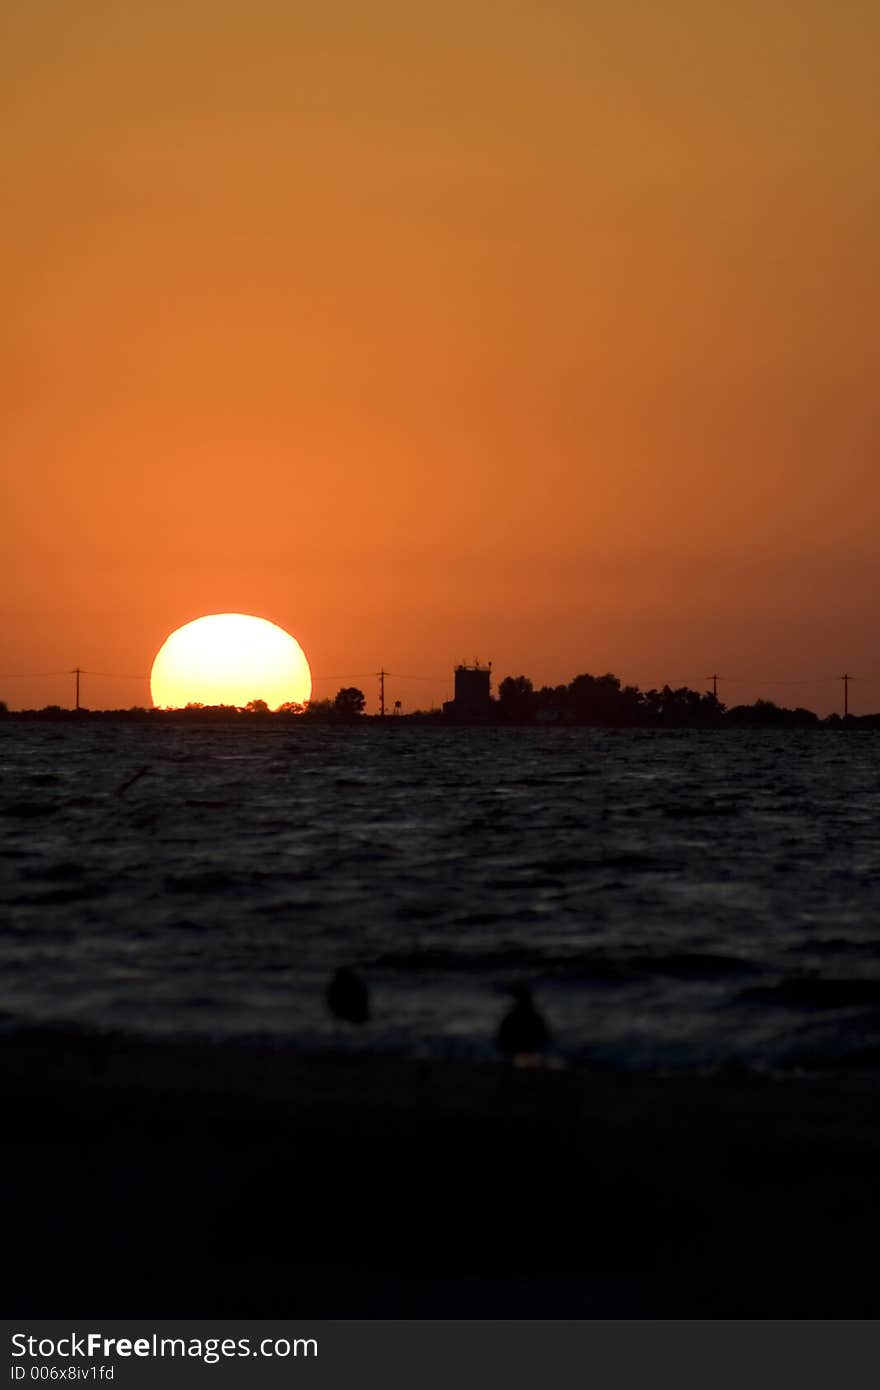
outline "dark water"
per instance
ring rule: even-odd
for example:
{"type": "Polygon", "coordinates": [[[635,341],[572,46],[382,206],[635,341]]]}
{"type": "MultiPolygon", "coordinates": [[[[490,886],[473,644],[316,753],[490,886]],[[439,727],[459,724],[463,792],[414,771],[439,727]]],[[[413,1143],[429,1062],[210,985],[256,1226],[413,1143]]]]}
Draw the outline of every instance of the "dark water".
{"type": "Polygon", "coordinates": [[[166,1034],[277,1036],[308,1046],[392,1048],[429,1055],[490,1056],[506,984],[527,978],[550,1021],[560,1057],[592,1056],[638,1067],[713,1066],[736,1060],[762,1068],[880,1067],[880,734],[612,733],[581,730],[428,729],[389,723],[358,728],[198,728],[5,724],[0,730],[0,1022],[6,1027],[48,1022],[166,1034]],[[327,1015],[322,994],[329,973],[341,963],[357,963],[371,983],[376,1021],[364,1030],[348,1030],[327,1015]],[[145,764],[150,770],[121,795],[116,789],[145,764]]]}

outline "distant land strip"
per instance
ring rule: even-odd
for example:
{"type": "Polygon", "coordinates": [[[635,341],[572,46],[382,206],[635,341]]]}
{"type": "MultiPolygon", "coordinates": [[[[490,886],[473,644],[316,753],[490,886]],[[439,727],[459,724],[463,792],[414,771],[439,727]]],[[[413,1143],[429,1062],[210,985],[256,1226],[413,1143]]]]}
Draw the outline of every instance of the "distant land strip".
{"type": "Polygon", "coordinates": [[[227,724],[250,727],[259,724],[423,724],[454,728],[462,725],[658,729],[836,729],[845,728],[880,729],[880,713],[819,715],[803,706],[788,708],[767,699],[728,707],[711,691],[698,691],[686,686],[644,690],[635,685],[624,685],[611,673],[598,676],[580,674],[566,685],[535,687],[527,676],[505,677],[494,697],[478,691],[475,700],[452,699],[439,709],[404,712],[398,707],[386,714],[366,715],[364,693],[355,687],[342,687],[334,699],[314,700],[304,707],[290,703],[272,712],[263,700],[254,699],[245,706],[191,704],[182,709],[156,709],[137,706],[125,709],[69,709],[57,705],[12,711],[0,700],[0,717],[4,722],[61,721],[94,721],[227,724]]]}

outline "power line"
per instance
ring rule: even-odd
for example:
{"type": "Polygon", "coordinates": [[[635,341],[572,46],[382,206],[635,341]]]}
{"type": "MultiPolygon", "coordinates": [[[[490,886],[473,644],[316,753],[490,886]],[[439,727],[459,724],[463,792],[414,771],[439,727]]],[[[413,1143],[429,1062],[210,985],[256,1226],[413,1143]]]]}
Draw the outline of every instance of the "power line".
{"type": "Polygon", "coordinates": [[[348,680],[355,679],[366,679],[376,675],[374,671],[369,672],[336,674],[318,673],[312,673],[312,681],[348,680]]]}
{"type": "MultiPolygon", "coordinates": [[[[0,673],[0,680],[25,679],[49,679],[71,674],[75,674],[73,670],[68,669],[47,672],[27,673],[0,673]]],[[[106,679],[148,680],[149,676],[145,673],[137,675],[130,673],[116,673],[100,672],[80,667],[81,674],[95,675],[106,679]]]]}
{"type": "MultiPolygon", "coordinates": [[[[370,672],[334,674],[322,673],[312,673],[313,681],[341,680],[354,679],[365,679],[379,675],[375,670],[370,672]]],[[[385,675],[400,679],[426,681],[443,680],[447,679],[447,674],[418,675],[395,672],[385,669],[385,675]]]]}
{"type": "Polygon", "coordinates": [[[147,673],[136,675],[129,673],[111,673],[88,670],[84,670],[84,674],[96,675],[100,677],[109,679],[136,680],[150,680],[147,673]]]}
{"type": "Polygon", "coordinates": [[[423,681],[428,681],[445,680],[448,678],[446,674],[442,675],[437,674],[428,676],[422,675],[416,675],[392,672],[386,670],[384,674],[390,675],[396,679],[401,679],[423,681]]]}

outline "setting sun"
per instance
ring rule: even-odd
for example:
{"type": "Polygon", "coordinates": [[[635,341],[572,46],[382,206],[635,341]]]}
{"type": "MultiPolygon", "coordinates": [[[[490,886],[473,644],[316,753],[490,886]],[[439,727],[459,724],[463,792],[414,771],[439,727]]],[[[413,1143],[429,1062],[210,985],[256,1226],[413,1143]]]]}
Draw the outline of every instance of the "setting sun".
{"type": "Polygon", "coordinates": [[[153,705],[162,708],[182,708],[188,704],[245,706],[255,700],[263,700],[273,710],[289,702],[307,704],[311,694],[311,673],[305,654],[297,641],[277,625],[259,617],[228,613],[201,617],[175,630],[165,641],[154,660],[150,680],[153,705]]]}

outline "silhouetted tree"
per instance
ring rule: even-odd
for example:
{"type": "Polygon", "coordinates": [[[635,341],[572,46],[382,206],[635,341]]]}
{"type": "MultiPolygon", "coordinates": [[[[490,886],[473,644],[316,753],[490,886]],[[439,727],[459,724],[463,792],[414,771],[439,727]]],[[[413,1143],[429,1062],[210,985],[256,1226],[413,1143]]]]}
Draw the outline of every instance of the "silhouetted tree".
{"type": "Polygon", "coordinates": [[[261,699],[252,699],[245,707],[246,712],[254,714],[266,715],[269,714],[269,707],[266,701],[261,699]]]}
{"type": "Polygon", "coordinates": [[[722,723],[724,707],[712,692],[700,692],[685,686],[676,688],[666,685],[659,691],[652,689],[642,694],[641,699],[645,722],[653,726],[668,727],[705,727],[722,723]]]}
{"type": "Polygon", "coordinates": [[[363,692],[355,687],[344,687],[337,692],[334,702],[334,709],[337,715],[347,718],[361,715],[364,711],[366,701],[363,692]]]}
{"type": "Polygon", "coordinates": [[[575,677],[568,686],[568,706],[574,719],[579,723],[617,726],[641,723],[641,696],[637,687],[628,686],[622,689],[619,679],[610,672],[599,677],[583,674],[575,677]]]}
{"type": "Polygon", "coordinates": [[[817,726],[819,722],[818,715],[802,707],[792,709],[779,706],[771,700],[759,699],[751,706],[736,706],[728,711],[724,723],[736,726],[782,728],[804,728],[817,726]]]}
{"type": "Polygon", "coordinates": [[[559,685],[554,687],[546,686],[540,688],[535,694],[536,712],[536,719],[542,722],[554,722],[567,721],[571,718],[568,686],[559,685]]]}
{"type": "Polygon", "coordinates": [[[500,684],[498,694],[499,711],[504,718],[516,722],[525,722],[534,719],[536,703],[532,681],[524,675],[515,677],[506,677],[500,684]]]}
{"type": "Polygon", "coordinates": [[[303,712],[306,718],[314,720],[331,719],[334,715],[335,709],[335,705],[333,701],[329,699],[322,699],[316,700],[312,699],[308,704],[303,712]]]}

